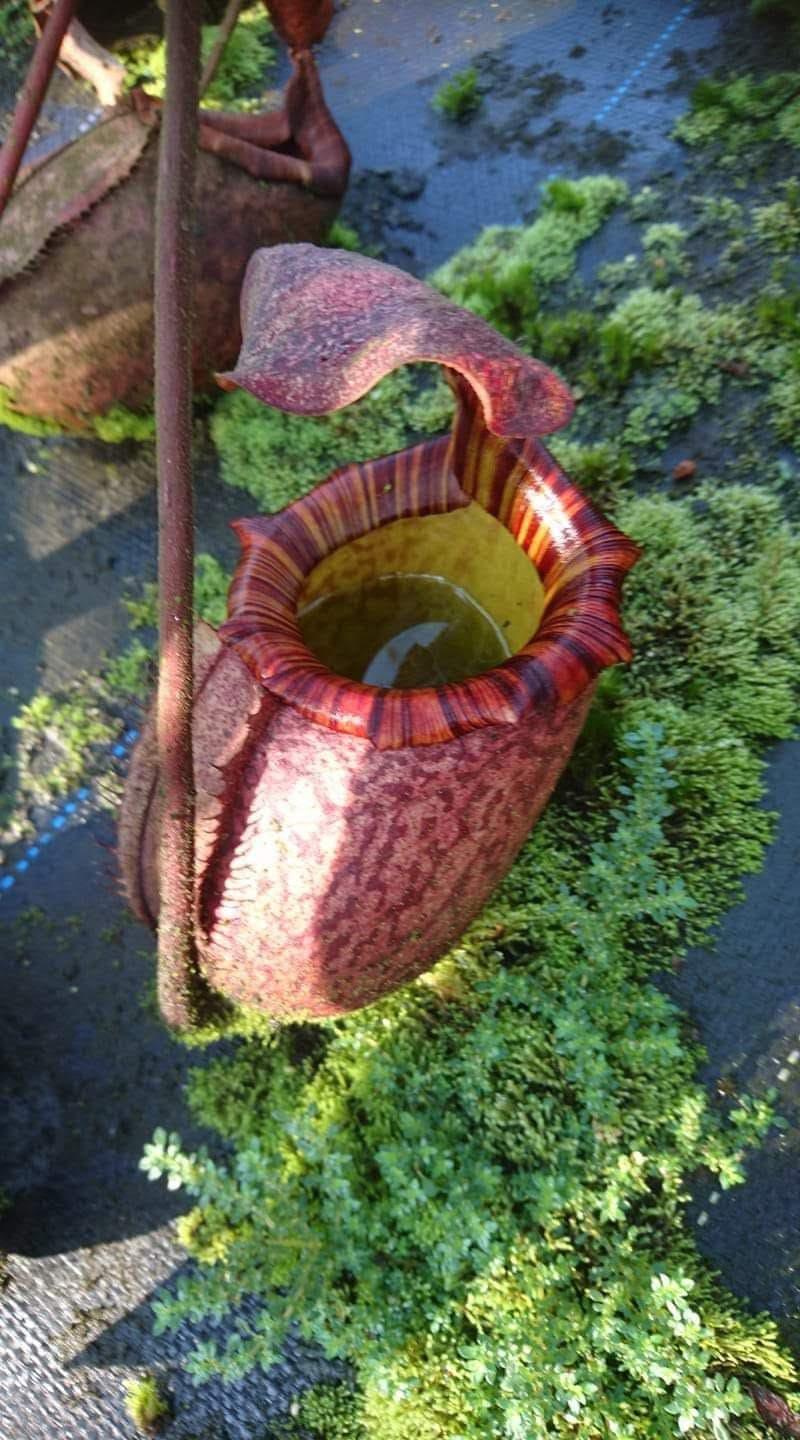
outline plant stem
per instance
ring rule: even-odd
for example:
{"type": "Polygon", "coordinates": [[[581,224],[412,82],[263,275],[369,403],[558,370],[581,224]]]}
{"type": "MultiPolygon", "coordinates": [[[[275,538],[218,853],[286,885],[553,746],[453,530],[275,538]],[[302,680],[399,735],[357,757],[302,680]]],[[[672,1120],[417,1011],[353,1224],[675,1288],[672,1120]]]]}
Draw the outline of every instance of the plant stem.
{"type": "Polygon", "coordinates": [[[58,56],[62,41],[75,11],[77,0],[56,0],[39,39],[22,89],[17,102],[10,131],[0,154],[0,216],[4,212],[32,131],[38,117],[58,56]]]}
{"type": "Polygon", "coordinates": [[[162,1016],[174,1029],[189,1026],[196,1017],[201,989],[195,946],[194,825],[195,803],[191,725],[193,692],[193,538],[191,373],[192,241],[200,39],[199,0],[173,0],[166,8],[167,83],[159,150],[156,219],[155,291],[155,396],[159,531],[159,669],[157,739],[161,793],[160,906],[158,933],[158,991],[162,1016]]]}
{"type": "Polygon", "coordinates": [[[228,4],[219,28],[219,32],[207,59],[200,81],[199,93],[200,97],[204,96],[215,76],[245,0],[228,0],[228,4]]]}

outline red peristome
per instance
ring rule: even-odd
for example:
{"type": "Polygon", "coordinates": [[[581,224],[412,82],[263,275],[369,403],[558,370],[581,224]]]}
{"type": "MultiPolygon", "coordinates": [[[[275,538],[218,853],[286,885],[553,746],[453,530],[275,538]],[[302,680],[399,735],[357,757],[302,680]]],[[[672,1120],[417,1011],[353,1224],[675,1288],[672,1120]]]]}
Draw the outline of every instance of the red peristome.
{"type": "Polygon", "coordinates": [[[341,469],[299,501],[274,515],[234,523],[243,551],[229,594],[229,617],[220,631],[267,691],[318,726],[370,740],[379,750],[436,744],[487,726],[513,723],[535,709],[570,704],[605,666],[630,658],[630,647],[618,620],[622,580],[639,553],[635,545],[611,525],[569,480],[540,441],[503,440],[489,433],[469,384],[454,376],[458,407],[452,435],[379,460],[341,469]],[[408,517],[435,514],[465,506],[473,499],[506,526],[536,567],[546,589],[544,617],[527,645],[498,667],[466,681],[425,690],[388,691],[336,676],[306,648],[297,619],[297,605],[305,579],[328,554],[377,526],[408,517]]]}
{"type": "Polygon", "coordinates": [[[242,387],[273,407],[293,413],[320,414],[340,409],[362,396],[389,372],[411,361],[435,361],[463,374],[479,398],[489,430],[497,435],[523,437],[552,432],[569,422],[574,406],[569,389],[547,366],[527,356],[478,317],[463,310],[419,280],[398,269],[357,254],[300,244],[257,251],[248,264],[242,295],[243,346],[235,369],[217,377],[223,388],[242,387]]]}

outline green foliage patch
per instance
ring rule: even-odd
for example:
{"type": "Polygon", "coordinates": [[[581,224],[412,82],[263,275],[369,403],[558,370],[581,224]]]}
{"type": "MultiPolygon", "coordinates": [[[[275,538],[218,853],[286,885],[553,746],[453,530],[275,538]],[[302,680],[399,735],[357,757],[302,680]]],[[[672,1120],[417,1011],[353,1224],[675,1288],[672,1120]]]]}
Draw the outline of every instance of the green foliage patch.
{"type": "Polygon", "coordinates": [[[686,1170],[705,1163],[724,1188],[742,1178],[742,1154],[770,1122],[769,1104],[742,1099],[721,1119],[692,1078],[697,1056],[682,1040],[680,1015],[645,978],[660,950],[673,952],[694,899],[689,880],[666,876],[658,862],[681,761],[657,725],[645,723],[622,738],[610,813],[590,812],[588,848],[566,844],[571,818],[553,810],[476,928],[428,977],[367,1011],[320,1029],[311,1056],[302,1061],[297,1027],[287,1027],[194,1075],[189,1096],[195,1113],[234,1146],[230,1163],[182,1154],[176,1138],[157,1133],[142,1164],[198,1198],[180,1233],[201,1268],[156,1304],[159,1331],[190,1317],[225,1313],[242,1293],[257,1294],[263,1309],[222,1347],[200,1343],[187,1364],[198,1381],[219,1373],[230,1380],[276,1358],[291,1318],[330,1355],[357,1356],[364,1434],[393,1440],[552,1436],[576,1434],[673,1436],[682,1428],[714,1436],[752,1407],[740,1384],[742,1343],[756,1373],[785,1384],[794,1375],[770,1322],[733,1316],[680,1228],[686,1170]]]}
{"type": "Polygon", "coordinates": [[[456,73],[439,87],[431,102],[434,109],[449,119],[463,123],[474,115],[482,105],[482,98],[477,70],[472,66],[456,73]]]}
{"type": "MultiPolygon", "coordinates": [[[[135,698],[144,700],[155,679],[155,660],[152,640],[158,624],[158,588],[154,582],[147,582],[138,594],[123,599],[133,637],[127,647],[111,660],[103,674],[104,689],[113,697],[119,699],[135,698]]],[[[215,557],[201,551],[195,558],[194,605],[197,615],[216,627],[225,619],[227,593],[231,578],[215,557]]]]}
{"type": "Polygon", "coordinates": [[[16,406],[13,394],[6,385],[0,385],[0,424],[18,432],[39,437],[44,437],[65,434],[64,428],[56,422],[45,418],[28,416],[21,412],[16,406]]]}
{"type": "MultiPolygon", "coordinates": [[[[358,1385],[310,1392],[280,1436],[319,1440],[522,1440],[758,1437],[762,1432],[746,1386],[765,1382],[800,1403],[800,1378],[770,1319],[744,1314],[700,1259],[683,1223],[688,1174],[703,1164],[723,1188],[741,1181],[745,1154],[771,1123],[770,1097],[739,1096],[716,1105],[693,1079],[700,1051],[688,1042],[681,1015],[650,979],[703,938],[761,860],[774,820],[763,808],[763,745],[793,732],[800,628],[800,544],[781,503],[788,473],[776,447],[800,436],[797,349],[800,291],[781,238],[797,204],[792,185],[764,187],[744,204],[716,193],[696,195],[674,216],[655,192],[633,197],[627,211],[640,232],[626,259],[603,264],[590,282],[578,275],[582,247],[628,199],[619,181],[599,176],[547,185],[531,225],[490,228],[437,272],[436,285],[565,373],[580,400],[574,422],[550,443],[564,465],[644,548],[626,587],[625,617],[636,659],[602,677],[589,721],[555,797],[505,882],[469,933],[428,975],[380,1004],[334,1023],[276,1028],[242,1014],[238,1049],[193,1074],[188,1093],[194,1113],[226,1142],[226,1159],[184,1152],[178,1137],[157,1132],[142,1165],[195,1200],[178,1231],[196,1267],[155,1304],[160,1331],[206,1316],[234,1319],[227,1343],[200,1343],[186,1361],[195,1379],[234,1378],[276,1359],[289,1324],[356,1368],[358,1385]],[[653,494],[648,479],[665,480],[668,449],[711,416],[721,436],[717,473],[653,494]],[[256,1296],[260,1312],[238,1323],[236,1305],[256,1296]]],[[[211,424],[226,475],[274,508],[342,461],[407,443],[403,374],[390,377],[346,446],[338,418],[285,422],[244,397],[226,397],[211,424]]]]}
{"type": "MultiPolygon", "coordinates": [[[[92,417],[89,430],[99,439],[107,443],[122,443],[129,440],[141,441],[152,440],[155,435],[155,419],[152,411],[134,411],[122,405],[115,405],[103,414],[92,417]]],[[[74,436],[75,433],[56,421],[45,417],[27,415],[18,409],[12,392],[5,385],[0,385],[0,424],[21,433],[39,437],[64,436],[74,436]]]]}
{"type": "MultiPolygon", "coordinates": [[[[0,795],[0,826],[11,826],[9,838],[18,838],[30,828],[24,816],[31,805],[50,803],[102,768],[107,745],[118,735],[121,727],[120,708],[127,708],[132,700],[144,701],[151,690],[156,676],[154,640],[157,623],[157,585],[145,583],[139,594],[122,600],[128,612],[132,640],[108,662],[100,675],[82,675],[62,691],[39,691],[20,707],[10,722],[16,734],[15,754],[0,769],[6,787],[0,795]]],[[[229,575],[214,556],[200,552],[195,561],[195,608],[197,613],[216,627],[225,617],[229,575]]],[[[105,777],[103,799],[112,807],[118,802],[117,783],[105,777]]]]}
{"type": "MultiPolygon", "coordinates": [[[[251,110],[263,90],[267,74],[275,59],[272,27],[262,5],[251,6],[241,14],[230,38],[216,75],[201,102],[206,107],[234,110],[251,110]]],[[[129,85],[144,84],[149,93],[163,98],[166,82],[166,53],[164,39],[153,36],[133,43],[121,42],[117,48],[126,69],[129,85]]],[[[206,60],[216,40],[219,26],[202,26],[202,61],[206,60]]]]}
{"type": "Polygon", "coordinates": [[[0,8],[0,66],[6,79],[12,82],[21,75],[28,60],[35,38],[35,29],[27,0],[4,0],[4,4],[0,8]]]}
{"type": "Polygon", "coordinates": [[[544,185],[538,216],[530,226],[492,226],[485,228],[473,244],[464,248],[432,275],[432,282],[455,301],[478,313],[514,339],[524,336],[533,339],[531,328],[537,322],[541,302],[558,282],[566,281],[572,275],[579,246],[598,231],[607,217],[628,195],[625,182],[608,176],[591,176],[579,181],[559,179],[544,185]]]}
{"type": "Polygon", "coordinates": [[[211,434],[219,454],[223,481],[250,492],[264,511],[273,512],[296,499],[330,471],[347,462],[366,460],[401,449],[413,439],[447,427],[453,411],[450,391],[433,368],[419,366],[391,373],[357,403],[327,417],[311,418],[286,414],[269,408],[244,391],[234,391],[219,400],[211,419],[211,434]]]}
{"type": "Polygon", "coordinates": [[[151,410],[141,411],[134,411],[122,405],[115,405],[103,414],[95,417],[92,422],[95,435],[104,442],[117,444],[131,440],[141,442],[155,439],[155,416],[151,410]]]}
{"type": "Polygon", "coordinates": [[[677,122],[674,135],[689,146],[716,145],[729,163],[754,146],[783,141],[793,146],[800,145],[800,78],[797,72],[774,73],[761,80],[749,74],[735,75],[724,80],[702,79],[692,93],[690,111],[677,122]]]}
{"type": "Polygon", "coordinates": [[[84,777],[92,750],[110,742],[118,728],[104,710],[99,690],[84,676],[80,682],[61,695],[41,691],[19,709],[11,722],[18,735],[18,764],[22,773],[23,787],[29,802],[45,802],[66,793],[84,777]]]}
{"type": "Polygon", "coordinates": [[[131,1420],[138,1430],[147,1435],[153,1435],[158,1431],[169,1416],[169,1407],[161,1392],[156,1378],[151,1375],[144,1375],[139,1380],[128,1383],[125,1398],[125,1408],[131,1420]]]}

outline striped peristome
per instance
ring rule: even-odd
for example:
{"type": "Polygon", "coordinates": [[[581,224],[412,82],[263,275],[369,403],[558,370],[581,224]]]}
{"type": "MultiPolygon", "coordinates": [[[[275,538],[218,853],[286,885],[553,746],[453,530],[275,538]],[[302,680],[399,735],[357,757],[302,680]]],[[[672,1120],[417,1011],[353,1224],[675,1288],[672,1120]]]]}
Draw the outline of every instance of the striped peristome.
{"type": "Polygon", "coordinates": [[[605,666],[630,658],[630,648],[618,619],[622,579],[637,557],[637,547],[610,524],[571,482],[539,439],[519,440],[491,435],[469,382],[449,371],[458,404],[451,434],[376,461],[345,466],[299,501],[276,515],[234,522],[243,550],[229,595],[229,617],[219,633],[236,648],[257,680],[273,695],[316,724],[369,740],[380,749],[439,743],[482,726],[511,723],[533,707],[570,703],[605,666]],[[504,525],[534,564],[545,586],[545,609],[541,624],[524,647],[498,667],[466,681],[425,690],[387,691],[333,675],[305,646],[297,619],[297,604],[307,577],[331,552],[379,526],[404,518],[441,513],[467,505],[473,499],[504,525]]]}

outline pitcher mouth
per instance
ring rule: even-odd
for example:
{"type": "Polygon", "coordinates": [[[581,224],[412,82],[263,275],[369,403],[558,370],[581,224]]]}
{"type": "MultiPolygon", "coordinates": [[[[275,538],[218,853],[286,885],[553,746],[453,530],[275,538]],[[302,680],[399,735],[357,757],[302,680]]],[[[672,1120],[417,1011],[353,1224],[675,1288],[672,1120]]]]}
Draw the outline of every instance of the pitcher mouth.
{"type": "Polygon", "coordinates": [[[574,701],[605,667],[632,657],[619,617],[622,581],[640,553],[636,545],[607,521],[566,476],[540,440],[499,437],[489,432],[473,390],[459,375],[447,373],[459,402],[452,433],[376,461],[342,467],[307,495],[273,516],[240,520],[233,524],[243,549],[229,593],[229,618],[220,630],[266,690],[312,722],[388,749],[441,743],[485,726],[512,724],[534,711],[545,714],[574,701]],[[351,542],[400,520],[452,513],[474,502],[501,523],[536,570],[543,588],[543,608],[538,625],[533,614],[530,637],[504,662],[468,679],[424,689],[392,690],[348,679],[331,671],[303,642],[297,611],[307,580],[320,563],[351,542]]]}

